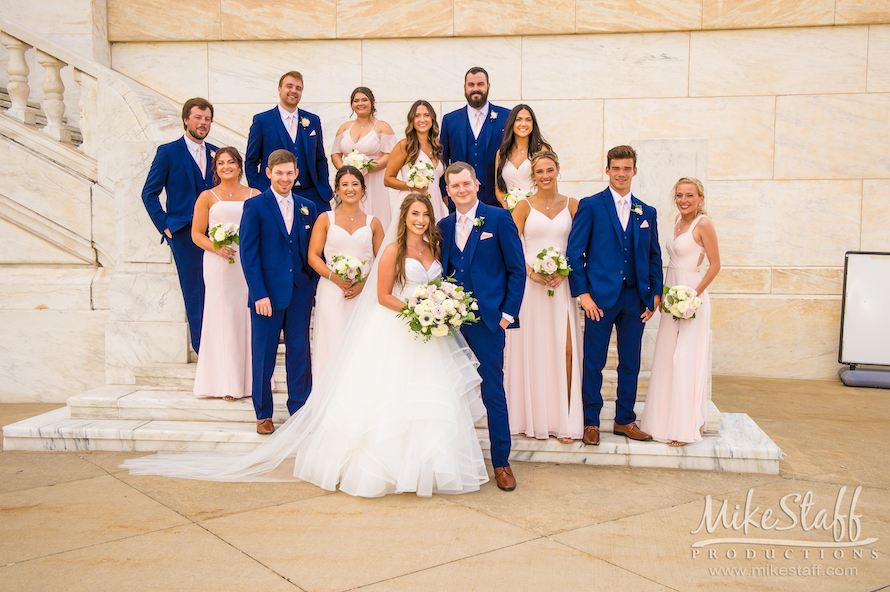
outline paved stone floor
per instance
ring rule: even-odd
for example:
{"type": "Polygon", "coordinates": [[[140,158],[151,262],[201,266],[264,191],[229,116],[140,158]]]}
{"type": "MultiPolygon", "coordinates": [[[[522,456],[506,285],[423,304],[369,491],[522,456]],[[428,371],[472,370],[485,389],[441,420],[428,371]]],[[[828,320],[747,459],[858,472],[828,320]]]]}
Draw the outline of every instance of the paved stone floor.
{"type": "MultiPolygon", "coordinates": [[[[224,484],[128,475],[117,466],[138,453],[0,452],[0,590],[57,591],[299,590],[323,592],[358,589],[371,591],[618,590],[745,590],[874,591],[890,586],[890,391],[847,388],[835,382],[714,377],[714,400],[721,411],[748,413],[787,453],[779,476],[514,462],[519,487],[512,494],[499,491],[491,482],[475,494],[427,498],[405,495],[368,500],[327,492],[305,483],[224,484]],[[710,533],[699,527],[710,495],[712,522],[727,499],[727,523],[743,524],[748,491],[752,492],[748,533],[718,524],[710,533]],[[692,547],[714,538],[735,538],[737,542],[692,547]],[[854,491],[861,486],[853,521],[849,518],[854,491]],[[779,544],[759,545],[755,539],[772,539],[779,544]],[[797,525],[782,509],[781,498],[797,525]],[[792,546],[810,540],[812,547],[792,546]]],[[[0,426],[58,407],[44,404],[0,404],[0,426]]]]}

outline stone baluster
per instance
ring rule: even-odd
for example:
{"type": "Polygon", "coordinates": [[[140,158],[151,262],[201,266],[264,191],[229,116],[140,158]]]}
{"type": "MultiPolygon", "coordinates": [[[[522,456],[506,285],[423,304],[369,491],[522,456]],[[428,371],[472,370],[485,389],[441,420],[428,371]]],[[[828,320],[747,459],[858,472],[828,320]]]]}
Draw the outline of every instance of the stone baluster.
{"type": "Polygon", "coordinates": [[[79,148],[81,152],[93,158],[97,158],[98,146],[97,132],[96,128],[99,122],[98,111],[98,84],[96,79],[89,74],[75,68],[73,74],[74,79],[80,86],[81,93],[78,107],[80,112],[79,126],[83,141],[79,148]]]}
{"type": "Polygon", "coordinates": [[[11,106],[5,114],[10,117],[29,125],[35,125],[35,115],[27,106],[30,90],[28,82],[29,68],[25,59],[25,53],[31,46],[4,32],[0,32],[0,42],[6,47],[10,54],[7,66],[8,81],[9,81],[7,90],[11,100],[11,106]]]}
{"type": "Polygon", "coordinates": [[[54,139],[61,142],[70,142],[70,131],[64,127],[63,121],[65,110],[64,99],[64,84],[61,78],[60,69],[68,64],[38,49],[36,53],[37,62],[44,68],[44,78],[42,86],[44,95],[43,108],[47,123],[42,131],[54,139]]]}

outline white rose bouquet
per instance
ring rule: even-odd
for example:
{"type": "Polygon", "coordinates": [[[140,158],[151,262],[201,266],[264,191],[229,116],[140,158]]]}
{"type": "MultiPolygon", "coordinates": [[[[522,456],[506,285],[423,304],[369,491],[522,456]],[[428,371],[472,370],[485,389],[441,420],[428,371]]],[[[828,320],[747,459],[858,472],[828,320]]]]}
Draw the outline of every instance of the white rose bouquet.
{"type": "MultiPolygon", "coordinates": [[[[564,276],[568,276],[572,268],[568,264],[568,260],[557,250],[551,247],[543,250],[538,254],[531,266],[534,272],[541,274],[544,278],[558,274],[564,276]]],[[[548,296],[554,296],[553,290],[548,289],[548,296]]]]}
{"type": "Polygon", "coordinates": [[[416,333],[415,337],[422,336],[426,342],[432,337],[442,337],[453,335],[453,330],[464,324],[479,321],[477,301],[470,292],[465,292],[463,288],[457,284],[453,278],[438,278],[428,283],[418,286],[397,316],[407,319],[410,330],[416,333]]]}
{"type": "Polygon", "coordinates": [[[343,165],[352,166],[366,173],[371,171],[377,163],[377,162],[354,149],[350,153],[343,158],[343,165]]]}
{"type": "Polygon", "coordinates": [[[366,279],[363,274],[362,266],[368,261],[360,261],[355,257],[347,255],[335,255],[327,265],[335,274],[345,281],[364,282],[366,279]]]}
{"type": "Polygon", "coordinates": [[[526,200],[531,196],[531,192],[524,192],[517,187],[511,187],[505,195],[505,201],[507,205],[507,209],[512,212],[516,206],[521,201],[526,200]]]}
{"type": "Polygon", "coordinates": [[[406,183],[410,188],[423,189],[435,180],[434,168],[431,164],[417,161],[414,165],[411,165],[406,183]]]}
{"type": "Polygon", "coordinates": [[[669,313],[676,320],[695,318],[695,311],[702,303],[695,290],[687,286],[681,285],[670,287],[665,285],[663,291],[664,297],[662,301],[662,309],[665,313],[669,313]]]}
{"type": "MultiPolygon", "coordinates": [[[[223,246],[235,245],[239,244],[239,226],[232,223],[220,223],[211,228],[209,235],[213,243],[214,249],[218,249],[223,246]]],[[[230,264],[234,263],[234,259],[230,257],[229,262],[230,264]]]]}

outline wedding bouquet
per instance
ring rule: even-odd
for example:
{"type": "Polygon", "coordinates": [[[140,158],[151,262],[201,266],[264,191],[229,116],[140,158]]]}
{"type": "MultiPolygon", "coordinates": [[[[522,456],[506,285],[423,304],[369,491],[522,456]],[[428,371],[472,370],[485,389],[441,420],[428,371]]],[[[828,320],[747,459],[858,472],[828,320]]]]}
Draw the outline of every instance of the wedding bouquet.
{"type": "Polygon", "coordinates": [[[343,165],[352,166],[366,173],[371,171],[377,163],[375,160],[369,158],[355,149],[353,149],[350,153],[343,158],[343,165]]]}
{"type": "Polygon", "coordinates": [[[398,316],[406,319],[410,329],[427,341],[432,337],[442,337],[453,335],[452,331],[464,324],[479,321],[477,301],[470,292],[465,292],[463,288],[457,284],[453,278],[438,278],[428,283],[418,286],[401,311],[398,316]]]}
{"type": "Polygon", "coordinates": [[[431,164],[417,161],[414,165],[411,165],[406,183],[410,188],[423,189],[433,182],[435,177],[434,172],[434,168],[431,164]]]}
{"type": "Polygon", "coordinates": [[[506,192],[505,199],[508,210],[513,211],[513,210],[519,202],[527,199],[531,196],[531,192],[524,192],[517,187],[512,187],[506,192]]]}
{"type": "Polygon", "coordinates": [[[671,287],[664,286],[664,297],[662,301],[662,310],[667,313],[671,314],[675,320],[695,318],[695,311],[702,303],[695,290],[687,286],[681,285],[671,287]]]}
{"type": "MultiPolygon", "coordinates": [[[[209,235],[212,240],[214,249],[218,249],[223,246],[227,246],[233,244],[239,244],[239,225],[231,223],[220,223],[211,228],[209,235]]],[[[229,264],[234,263],[234,258],[229,258],[229,264]]]]}
{"type": "MultiPolygon", "coordinates": [[[[564,276],[568,276],[571,270],[568,264],[568,260],[556,249],[551,247],[543,250],[538,254],[531,266],[534,272],[541,274],[544,278],[557,274],[564,276]]],[[[554,296],[554,291],[548,288],[548,296],[554,296]]]]}
{"type": "Polygon", "coordinates": [[[352,256],[346,255],[335,255],[327,265],[332,271],[345,281],[364,282],[366,278],[363,276],[362,267],[368,261],[361,261],[352,256]]]}

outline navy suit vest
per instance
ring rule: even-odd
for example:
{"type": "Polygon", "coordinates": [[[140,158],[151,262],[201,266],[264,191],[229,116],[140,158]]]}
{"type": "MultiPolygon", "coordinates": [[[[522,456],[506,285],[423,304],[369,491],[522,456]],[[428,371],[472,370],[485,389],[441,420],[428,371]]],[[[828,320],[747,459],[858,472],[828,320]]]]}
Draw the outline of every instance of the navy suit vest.
{"type": "Polygon", "coordinates": [[[470,258],[467,250],[461,252],[453,242],[450,246],[449,269],[446,271],[448,276],[454,277],[455,280],[468,291],[473,291],[472,282],[469,269],[470,258]]]}
{"type": "Polygon", "coordinates": [[[485,150],[486,146],[481,141],[483,135],[480,131],[479,139],[474,139],[472,130],[469,130],[468,135],[469,140],[468,147],[468,162],[475,170],[477,178],[481,184],[485,185],[486,175],[486,167],[485,150]]]}
{"type": "Polygon", "coordinates": [[[621,236],[623,260],[622,272],[627,288],[636,287],[636,277],[633,239],[631,235],[631,224],[634,222],[632,216],[628,222],[627,229],[623,231],[621,236]]]}
{"type": "MultiPolygon", "coordinates": [[[[297,230],[294,226],[289,237],[289,247],[293,262],[293,278],[295,287],[300,288],[306,285],[310,282],[310,278],[306,271],[306,266],[304,263],[299,244],[297,230]]],[[[301,219],[297,216],[294,221],[295,225],[300,223],[301,219]]]]}

